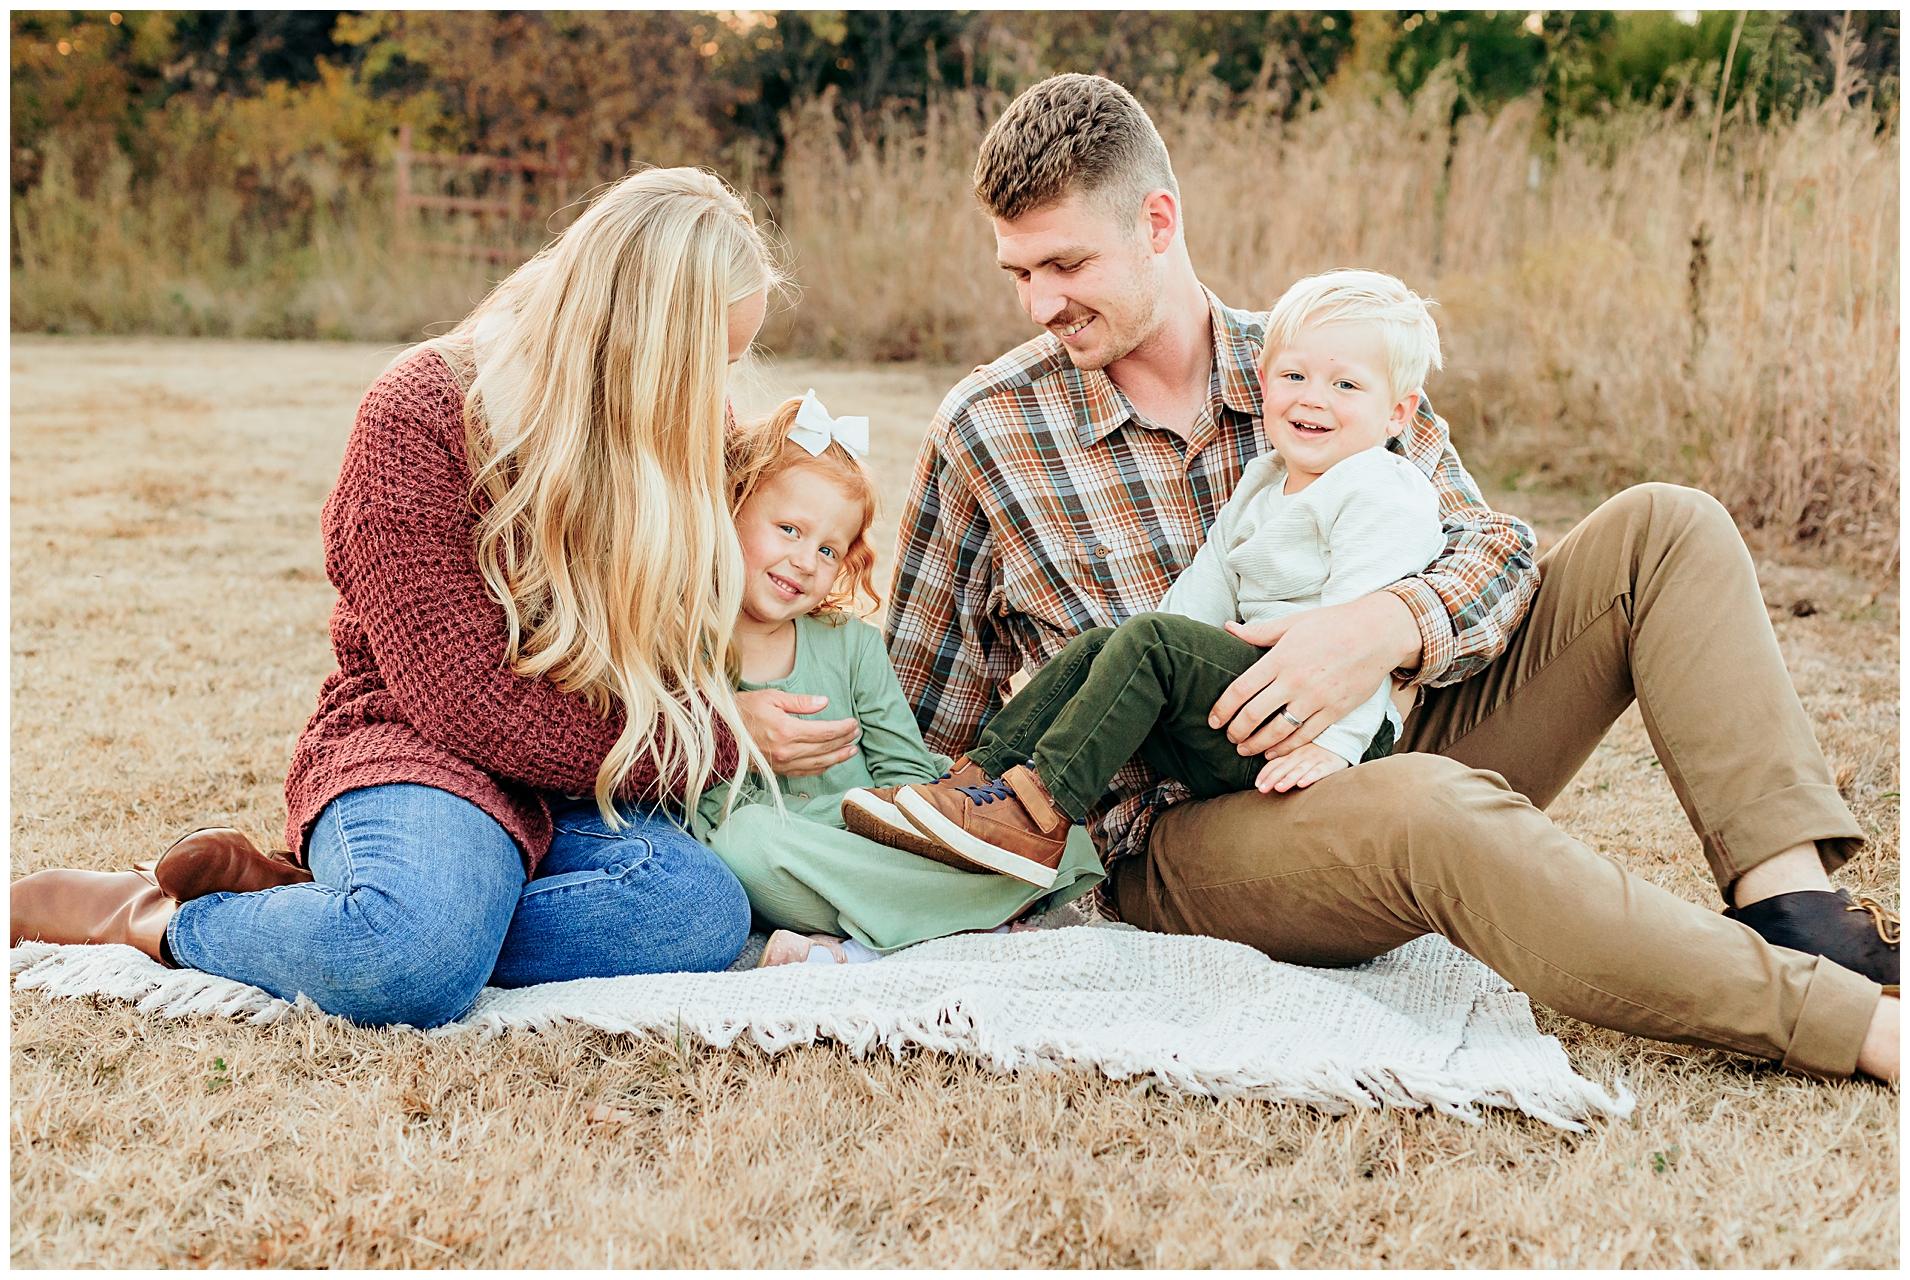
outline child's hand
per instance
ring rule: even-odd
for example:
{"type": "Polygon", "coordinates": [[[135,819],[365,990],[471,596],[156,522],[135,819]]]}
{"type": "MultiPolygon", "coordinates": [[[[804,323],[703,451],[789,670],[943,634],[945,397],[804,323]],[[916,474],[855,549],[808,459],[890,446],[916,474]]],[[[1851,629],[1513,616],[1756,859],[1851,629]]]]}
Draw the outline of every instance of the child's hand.
{"type": "Polygon", "coordinates": [[[1255,787],[1263,793],[1306,787],[1334,772],[1351,767],[1346,759],[1313,743],[1307,743],[1284,756],[1269,760],[1256,778],[1255,787]]]}

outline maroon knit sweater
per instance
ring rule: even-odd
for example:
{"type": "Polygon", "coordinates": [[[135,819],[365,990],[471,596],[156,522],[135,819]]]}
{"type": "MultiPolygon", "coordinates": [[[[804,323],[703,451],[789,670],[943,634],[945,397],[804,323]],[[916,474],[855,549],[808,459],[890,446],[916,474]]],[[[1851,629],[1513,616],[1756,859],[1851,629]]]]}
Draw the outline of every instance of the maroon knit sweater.
{"type": "MultiPolygon", "coordinates": [[[[440,356],[425,352],[386,373],[369,391],[360,406],[337,483],[322,511],[327,575],[339,594],[329,628],[339,669],[327,678],[288,769],[286,840],[302,862],[307,838],[325,806],[344,791],[394,783],[417,783],[448,791],[482,808],[516,840],[531,875],[551,840],[550,797],[593,794],[600,764],[622,730],[622,713],[602,718],[582,698],[504,669],[506,630],[502,608],[489,596],[477,563],[460,390],[440,356]]],[[[619,794],[654,801],[661,790],[654,767],[641,760],[619,794]]],[[[719,725],[717,772],[725,776],[735,769],[735,744],[719,725]]]]}

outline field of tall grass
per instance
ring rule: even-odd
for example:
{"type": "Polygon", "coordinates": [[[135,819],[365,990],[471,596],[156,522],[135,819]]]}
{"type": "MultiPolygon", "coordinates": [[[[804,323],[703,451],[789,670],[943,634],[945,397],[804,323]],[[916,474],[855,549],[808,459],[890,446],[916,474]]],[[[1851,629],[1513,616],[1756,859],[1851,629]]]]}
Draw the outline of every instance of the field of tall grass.
{"type": "MultiPolygon", "coordinates": [[[[1897,125],[1839,93],[1792,118],[1759,124],[1755,110],[1628,109],[1543,137],[1533,102],[1454,118],[1455,84],[1437,75],[1413,98],[1337,82],[1316,109],[1293,117],[1197,93],[1153,108],[1182,184],[1191,253],[1202,278],[1230,303],[1265,307],[1297,276],[1343,264],[1390,270],[1439,302],[1448,366],[1428,387],[1468,457],[1503,487],[1558,485],[1598,493],[1647,477],[1697,483],[1725,500],[1745,528],[1888,569],[1898,554],[1899,139],[1897,125]]],[[[305,156],[273,171],[293,216],[269,217],[272,202],[179,167],[137,185],[123,160],[66,154],[49,146],[41,182],[14,201],[13,330],[406,340],[462,314],[503,268],[399,250],[392,234],[390,175],[305,156]]],[[[777,353],[857,361],[983,362],[1034,332],[993,263],[992,233],[967,191],[978,139],[1001,101],[948,95],[917,117],[852,115],[827,96],[791,117],[772,214],[801,290],[763,335],[777,353]]],[[[757,171],[733,156],[722,167],[748,187],[757,171]]]]}

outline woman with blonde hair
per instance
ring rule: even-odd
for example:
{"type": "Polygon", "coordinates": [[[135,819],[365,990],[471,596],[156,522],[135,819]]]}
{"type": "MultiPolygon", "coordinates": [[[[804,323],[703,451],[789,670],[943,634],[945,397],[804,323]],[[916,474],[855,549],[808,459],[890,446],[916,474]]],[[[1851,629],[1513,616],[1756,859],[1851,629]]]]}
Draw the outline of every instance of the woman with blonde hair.
{"type": "Polygon", "coordinates": [[[743,573],[725,483],[726,372],[754,340],[778,272],[742,201],[709,173],[651,169],[611,187],[558,239],[494,290],[453,332],[404,354],[366,394],[323,520],[328,575],[339,593],[330,628],[339,669],[325,681],[287,773],[289,855],[266,856],[234,830],[196,832],[136,872],[44,871],[12,885],[12,941],[127,942],[159,960],[231,977],[363,1022],[436,1025],[464,1014],[486,981],[505,987],[590,976],[723,968],[746,938],[750,906],[734,875],[678,825],[701,792],[749,771],[818,772],[853,753],[853,722],[795,721],[816,700],[734,693],[725,673],[743,573]]]}

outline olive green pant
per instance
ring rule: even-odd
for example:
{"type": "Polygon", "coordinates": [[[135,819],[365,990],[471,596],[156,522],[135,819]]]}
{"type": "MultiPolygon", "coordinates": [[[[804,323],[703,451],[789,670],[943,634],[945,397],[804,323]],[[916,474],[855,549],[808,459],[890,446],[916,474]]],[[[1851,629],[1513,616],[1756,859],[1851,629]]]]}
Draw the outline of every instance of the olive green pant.
{"type": "Polygon", "coordinates": [[[1632,701],[1725,894],[1747,869],[1793,846],[1813,840],[1827,869],[1842,865],[1864,837],[1841,799],[1785,668],[1745,546],[1723,507],[1702,492],[1655,483],[1627,490],[1601,506],[1540,560],[1541,587],[1505,653],[1475,677],[1427,692],[1405,724],[1399,753],[1284,794],[1247,792],[1174,806],[1155,816],[1146,852],[1110,869],[1110,893],[1122,918],[1145,929],[1233,938],[1286,962],[1331,966],[1361,963],[1426,933],[1441,933],[1539,1001],[1581,1020],[1651,1038],[1742,1051],[1820,1076],[1850,1075],[1882,989],[1826,959],[1770,946],[1750,929],[1656,887],[1553,826],[1543,812],[1632,701]]]}
{"type": "MultiPolygon", "coordinates": [[[[1220,628],[1176,614],[1146,612],[1114,628],[1093,628],[1075,637],[1010,700],[980,734],[967,756],[992,777],[1029,760],[1062,813],[1083,822],[1118,770],[1137,754],[1162,775],[1183,783],[1196,798],[1211,798],[1252,788],[1265,759],[1241,755],[1224,731],[1209,726],[1211,709],[1230,684],[1266,652],[1220,628]]],[[[1392,752],[1395,736],[1390,722],[1384,722],[1363,759],[1380,758],[1392,752]]]]}

